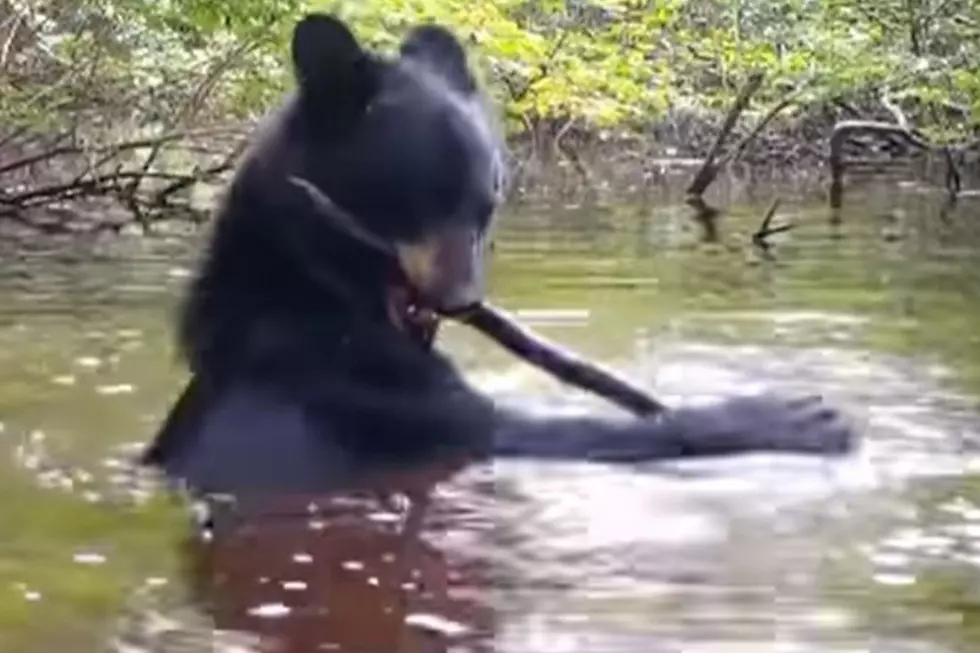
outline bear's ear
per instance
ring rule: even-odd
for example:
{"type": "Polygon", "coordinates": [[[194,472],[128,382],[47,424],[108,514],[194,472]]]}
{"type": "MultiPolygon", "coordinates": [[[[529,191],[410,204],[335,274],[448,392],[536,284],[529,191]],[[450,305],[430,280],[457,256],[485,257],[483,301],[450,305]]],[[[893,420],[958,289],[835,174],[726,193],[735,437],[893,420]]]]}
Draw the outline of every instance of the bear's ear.
{"type": "Polygon", "coordinates": [[[432,23],[415,27],[407,35],[399,49],[402,57],[416,61],[443,77],[453,88],[468,94],[476,91],[476,83],[469,69],[466,54],[462,46],[455,36],[446,28],[432,23]]]}
{"type": "Polygon", "coordinates": [[[362,48],[349,28],[337,18],[326,14],[314,13],[303,17],[295,27],[292,38],[292,58],[298,83],[303,94],[317,102],[325,100],[343,104],[350,108],[362,109],[367,103],[373,88],[373,74],[370,57],[362,48]]]}

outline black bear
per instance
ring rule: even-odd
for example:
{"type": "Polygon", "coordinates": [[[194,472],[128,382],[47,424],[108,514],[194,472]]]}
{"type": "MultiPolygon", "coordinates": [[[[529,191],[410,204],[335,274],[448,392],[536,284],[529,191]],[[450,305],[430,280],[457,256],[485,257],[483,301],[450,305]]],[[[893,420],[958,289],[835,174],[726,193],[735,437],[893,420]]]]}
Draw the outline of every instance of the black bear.
{"type": "Polygon", "coordinates": [[[209,249],[181,310],[180,344],[193,376],[142,460],[199,492],[319,492],[340,486],[368,470],[397,469],[459,456],[474,460],[513,456],[629,462],[767,450],[836,455],[850,451],[853,437],[839,414],[816,399],[737,398],[713,406],[677,409],[657,418],[535,418],[505,411],[469,386],[448,359],[430,347],[429,309],[450,312],[481,300],[485,236],[499,199],[504,174],[502,142],[459,43],[446,29],[428,24],[411,30],[394,58],[366,51],[340,20],[314,13],[296,24],[291,47],[298,88],[266,122],[230,184],[216,220],[209,249]]]}

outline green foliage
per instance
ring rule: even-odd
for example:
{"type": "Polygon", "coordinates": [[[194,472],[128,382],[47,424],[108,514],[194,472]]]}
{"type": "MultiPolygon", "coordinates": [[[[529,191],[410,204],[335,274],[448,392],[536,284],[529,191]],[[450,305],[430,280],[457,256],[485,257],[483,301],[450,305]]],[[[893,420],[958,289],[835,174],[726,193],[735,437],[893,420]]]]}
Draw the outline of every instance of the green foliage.
{"type": "Polygon", "coordinates": [[[802,102],[889,89],[893,99],[914,110],[917,122],[957,138],[980,121],[980,5],[970,0],[822,0],[505,0],[474,2],[457,0],[79,0],[33,0],[6,1],[0,8],[0,44],[20,25],[28,36],[8,40],[15,46],[0,65],[0,114],[16,122],[48,120],[52,110],[80,97],[127,99],[122,105],[138,123],[173,120],[207,87],[207,102],[198,101],[193,112],[228,117],[254,116],[269,106],[289,83],[288,34],[295,19],[309,9],[333,11],[349,20],[367,43],[390,50],[409,26],[424,20],[448,24],[467,42],[492,93],[506,109],[509,127],[514,130],[570,121],[587,128],[629,127],[655,121],[671,109],[717,109],[730,103],[739,86],[753,70],[766,70],[767,81],[756,101],[763,105],[779,101],[790,89],[803,89],[802,102]]]}
{"type": "Polygon", "coordinates": [[[595,126],[608,126],[639,119],[665,109],[669,77],[668,68],[649,57],[655,36],[672,17],[679,3],[665,2],[650,10],[631,9],[632,3],[621,0],[605,0],[575,9],[565,2],[523,2],[515,0],[475,3],[458,0],[351,0],[313,5],[334,11],[352,21],[367,41],[380,47],[392,47],[407,27],[420,21],[438,21],[452,26],[463,40],[471,45],[484,77],[490,81],[495,96],[505,102],[514,127],[543,119],[574,118],[595,126]]]}
{"type": "Polygon", "coordinates": [[[0,3],[0,44],[6,44],[0,59],[0,113],[8,124],[30,124],[34,126],[61,113],[78,117],[79,110],[100,109],[107,121],[120,120],[140,125],[175,121],[184,114],[209,114],[213,117],[241,116],[265,108],[282,85],[281,53],[288,27],[300,7],[298,1],[234,0],[81,0],[69,3],[57,0],[36,0],[29,3],[11,2],[5,11],[0,3]]]}
{"type": "Polygon", "coordinates": [[[980,71],[973,63],[980,54],[980,6],[966,0],[885,0],[878,2],[795,0],[671,0],[640,2],[627,0],[524,2],[516,0],[476,3],[451,0],[325,0],[312,6],[336,12],[355,23],[362,37],[379,47],[392,47],[407,26],[430,19],[451,25],[470,45],[497,97],[505,103],[512,128],[521,129],[545,121],[573,119],[586,126],[598,128],[655,121],[671,108],[718,108],[728,105],[739,86],[754,69],[767,71],[767,84],[758,96],[764,104],[780,101],[790,89],[801,89],[801,102],[891,89],[894,98],[934,109],[915,117],[928,123],[942,123],[951,138],[980,122],[980,71]],[[937,118],[952,106],[964,109],[957,124],[937,118]]]}

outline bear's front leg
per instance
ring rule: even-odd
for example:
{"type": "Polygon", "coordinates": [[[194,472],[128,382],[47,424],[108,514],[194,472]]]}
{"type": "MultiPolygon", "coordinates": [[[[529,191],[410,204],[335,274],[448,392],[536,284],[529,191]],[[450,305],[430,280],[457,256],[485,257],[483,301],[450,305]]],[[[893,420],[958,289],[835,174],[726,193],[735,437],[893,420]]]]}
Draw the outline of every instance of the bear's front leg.
{"type": "Polygon", "coordinates": [[[715,404],[675,409],[658,416],[644,419],[606,419],[595,417],[538,419],[513,413],[503,415],[493,443],[493,456],[598,461],[624,463],[765,452],[838,456],[849,453],[855,445],[854,432],[841,413],[816,397],[784,398],[773,396],[748,396],[729,399],[715,404]]]}

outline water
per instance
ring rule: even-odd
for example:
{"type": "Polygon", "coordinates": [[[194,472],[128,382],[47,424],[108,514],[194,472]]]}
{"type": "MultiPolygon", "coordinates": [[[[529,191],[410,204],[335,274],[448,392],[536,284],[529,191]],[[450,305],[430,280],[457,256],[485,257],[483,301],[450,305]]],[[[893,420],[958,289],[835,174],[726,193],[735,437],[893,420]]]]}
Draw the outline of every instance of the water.
{"type": "MultiPolygon", "coordinates": [[[[195,239],[175,236],[75,247],[53,242],[26,248],[3,244],[0,278],[0,490],[5,498],[0,543],[0,651],[390,651],[739,653],[966,652],[980,647],[980,495],[976,444],[980,429],[980,206],[968,198],[944,222],[940,198],[912,185],[885,183],[850,192],[841,224],[831,224],[819,199],[774,186],[733,195],[720,242],[704,245],[675,194],[653,191],[610,206],[522,206],[505,215],[495,236],[493,299],[545,334],[624,372],[669,402],[692,402],[754,389],[820,393],[849,412],[866,438],[859,454],[840,462],[757,455],[730,460],[623,468],[569,464],[500,463],[462,471],[434,491],[419,539],[402,534],[411,503],[368,495],[334,497],[271,517],[242,521],[233,536],[206,540],[187,536],[186,512],[130,466],[129,457],[152,432],[179,388],[183,372],[172,351],[169,315],[197,251],[195,239]],[[774,262],[762,258],[747,242],[774,194],[784,197],[777,219],[797,225],[777,240],[774,262]],[[245,627],[264,636],[264,644],[233,629],[245,627]]],[[[548,411],[614,410],[597,399],[568,390],[472,333],[451,326],[440,340],[479,385],[502,400],[548,411]]],[[[406,482],[422,488],[432,481],[422,473],[406,482]]]]}

